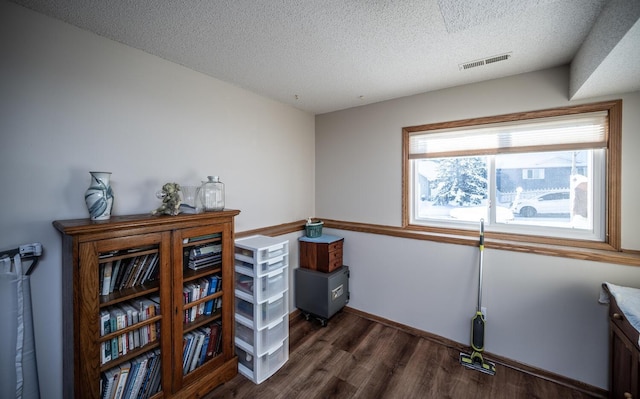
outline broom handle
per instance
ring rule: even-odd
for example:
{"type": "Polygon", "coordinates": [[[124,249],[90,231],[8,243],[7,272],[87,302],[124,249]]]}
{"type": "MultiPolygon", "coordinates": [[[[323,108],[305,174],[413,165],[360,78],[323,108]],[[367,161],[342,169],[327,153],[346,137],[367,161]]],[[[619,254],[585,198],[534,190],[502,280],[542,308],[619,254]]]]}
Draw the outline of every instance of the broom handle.
{"type": "Polygon", "coordinates": [[[480,230],[479,249],[480,253],[479,262],[479,278],[478,297],[477,312],[481,312],[482,299],[483,273],[483,263],[484,241],[484,219],[480,219],[480,230]]]}

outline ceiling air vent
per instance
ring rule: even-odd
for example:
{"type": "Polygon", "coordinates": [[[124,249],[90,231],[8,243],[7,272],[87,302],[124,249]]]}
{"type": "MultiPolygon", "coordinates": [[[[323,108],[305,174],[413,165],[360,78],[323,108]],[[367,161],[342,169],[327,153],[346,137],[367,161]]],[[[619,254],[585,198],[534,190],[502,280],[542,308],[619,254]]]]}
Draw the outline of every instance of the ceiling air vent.
{"type": "Polygon", "coordinates": [[[511,52],[503,54],[489,57],[484,59],[476,60],[460,64],[459,65],[459,70],[465,70],[486,65],[491,64],[497,62],[504,61],[508,60],[511,56],[511,52]]]}

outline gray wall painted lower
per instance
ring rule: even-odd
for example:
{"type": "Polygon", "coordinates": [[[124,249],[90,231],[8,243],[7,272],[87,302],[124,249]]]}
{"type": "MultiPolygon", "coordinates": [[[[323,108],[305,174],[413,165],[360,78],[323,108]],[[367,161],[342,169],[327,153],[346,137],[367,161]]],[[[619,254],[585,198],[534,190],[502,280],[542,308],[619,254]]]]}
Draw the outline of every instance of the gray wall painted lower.
{"type": "MultiPolygon", "coordinates": [[[[407,126],[579,104],[567,100],[569,81],[567,66],[476,84],[454,88],[316,116],[316,215],[325,218],[395,226],[401,226],[401,128],[407,126]]],[[[640,287],[640,268],[495,250],[488,248],[485,253],[485,281],[483,303],[488,309],[486,344],[487,351],[603,388],[608,384],[608,360],[606,307],[597,303],[601,282],[640,287]]],[[[345,237],[344,257],[352,272],[350,306],[463,343],[469,343],[470,320],[476,305],[478,248],[343,231],[334,232],[345,237]]],[[[622,240],[624,249],[640,250],[639,209],[637,199],[640,195],[640,160],[637,155],[640,143],[640,92],[634,92],[605,99],[623,99],[622,240]]],[[[600,98],[586,100],[579,103],[605,100],[600,98]]]]}

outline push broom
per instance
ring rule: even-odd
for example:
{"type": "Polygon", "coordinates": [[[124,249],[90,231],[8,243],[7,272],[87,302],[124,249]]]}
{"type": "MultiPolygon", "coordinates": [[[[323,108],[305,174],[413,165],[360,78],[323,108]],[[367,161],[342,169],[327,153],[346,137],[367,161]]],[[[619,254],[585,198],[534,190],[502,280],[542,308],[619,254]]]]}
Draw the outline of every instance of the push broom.
{"type": "Polygon", "coordinates": [[[485,320],[482,310],[482,288],[483,266],[484,236],[484,219],[480,219],[480,230],[479,251],[480,255],[479,266],[478,299],[476,312],[471,321],[471,346],[473,351],[470,355],[465,353],[460,352],[460,363],[465,367],[482,372],[487,374],[494,375],[496,371],[495,364],[484,359],[482,354],[484,350],[484,342],[485,320]]]}

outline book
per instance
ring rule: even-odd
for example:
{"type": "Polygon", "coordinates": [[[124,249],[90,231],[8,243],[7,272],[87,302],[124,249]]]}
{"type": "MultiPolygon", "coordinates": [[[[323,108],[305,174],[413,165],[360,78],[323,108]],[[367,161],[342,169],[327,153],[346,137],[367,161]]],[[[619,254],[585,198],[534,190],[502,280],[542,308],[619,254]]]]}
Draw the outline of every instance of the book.
{"type": "Polygon", "coordinates": [[[189,368],[189,372],[193,371],[199,364],[198,362],[200,358],[200,354],[204,340],[204,332],[199,330],[195,334],[195,344],[192,357],[191,364],[189,368]]]}
{"type": "Polygon", "coordinates": [[[108,335],[111,331],[111,325],[110,316],[111,318],[109,311],[105,310],[101,311],[100,321],[101,319],[100,328],[101,328],[100,332],[101,336],[108,335]]]}
{"type": "Polygon", "coordinates": [[[190,269],[197,270],[217,264],[221,263],[222,251],[222,246],[218,243],[212,243],[201,246],[194,247],[185,255],[188,259],[187,265],[190,269]]]}
{"type": "Polygon", "coordinates": [[[127,281],[131,275],[131,273],[138,257],[137,256],[133,258],[129,258],[124,261],[124,269],[118,285],[118,289],[121,290],[127,287],[127,281]]]}
{"type": "MultiPolygon", "coordinates": [[[[115,329],[112,323],[112,332],[120,330],[126,327],[126,316],[121,309],[115,307],[110,309],[110,316],[112,321],[115,321],[115,329]]],[[[117,350],[114,352],[121,356],[126,354],[126,350],[123,346],[122,334],[117,337],[117,350]]],[[[112,348],[112,350],[112,360],[114,353],[112,348]]]]}
{"type": "Polygon", "coordinates": [[[127,287],[131,287],[135,286],[135,283],[136,279],[142,271],[144,263],[145,263],[147,255],[141,255],[137,257],[136,258],[135,263],[131,273],[127,282],[127,287]]]}
{"type": "Polygon", "coordinates": [[[204,364],[207,359],[207,352],[211,336],[211,329],[210,327],[207,327],[203,328],[204,338],[204,339],[200,353],[199,365],[200,365],[204,364]]]}
{"type": "Polygon", "coordinates": [[[184,306],[185,304],[184,313],[183,311],[184,315],[183,323],[186,324],[190,322],[190,309],[186,307],[186,305],[190,303],[191,301],[191,293],[190,289],[186,286],[184,286],[183,289],[183,300],[184,306]]]}
{"type": "Polygon", "coordinates": [[[129,362],[125,362],[119,366],[120,372],[119,370],[119,375],[118,382],[113,399],[122,399],[127,380],[128,380],[128,376],[131,366],[129,362]]]}
{"type": "Polygon", "coordinates": [[[153,256],[153,254],[147,254],[142,257],[142,258],[140,262],[138,270],[137,270],[135,275],[132,280],[132,286],[137,286],[141,284],[141,282],[140,282],[142,278],[146,272],[150,262],[153,256]]]}
{"type": "Polygon", "coordinates": [[[148,282],[155,281],[159,278],[158,277],[160,271],[159,260],[159,256],[156,256],[154,260],[150,271],[147,280],[148,282]]]}
{"type": "Polygon", "coordinates": [[[193,237],[186,239],[183,240],[183,243],[187,243],[201,241],[209,239],[217,238],[221,237],[221,233],[211,233],[213,234],[209,234],[201,236],[193,237]]]}
{"type": "Polygon", "coordinates": [[[217,344],[218,336],[220,333],[219,329],[219,325],[214,323],[211,326],[210,338],[208,344],[206,354],[206,360],[208,360],[214,357],[216,353],[215,354],[217,344]]]}
{"type": "Polygon", "coordinates": [[[159,258],[158,257],[158,253],[153,253],[150,257],[148,264],[142,277],[140,282],[141,286],[150,281],[152,281],[152,276],[155,276],[155,271],[157,267],[159,258]]]}
{"type": "Polygon", "coordinates": [[[118,337],[113,337],[111,340],[111,359],[114,360],[118,358],[119,357],[118,350],[118,337]]]}
{"type": "MultiPolygon", "coordinates": [[[[111,333],[111,315],[106,309],[101,312],[101,321],[100,326],[101,330],[100,332],[102,337],[111,333]]],[[[101,342],[101,364],[104,364],[112,359],[112,351],[111,340],[101,342]]]]}
{"type": "Polygon", "coordinates": [[[208,245],[199,246],[192,248],[189,255],[190,259],[198,259],[199,257],[203,257],[207,255],[215,254],[219,254],[222,250],[222,244],[206,244],[208,245]]]}
{"type": "Polygon", "coordinates": [[[155,352],[156,358],[155,356],[154,368],[153,372],[150,376],[149,385],[149,390],[145,393],[148,397],[153,395],[159,391],[161,387],[161,372],[160,374],[161,366],[161,362],[160,351],[158,348],[155,352]]]}
{"type": "MultiPolygon", "coordinates": [[[[207,295],[211,295],[218,291],[218,281],[220,278],[216,275],[208,277],[209,283],[207,295]]],[[[206,301],[205,305],[204,314],[207,315],[211,315],[213,311],[214,299],[206,301]]]]}
{"type": "MultiPolygon", "coordinates": [[[[127,315],[127,326],[132,326],[139,323],[139,313],[138,308],[129,302],[123,303],[120,307],[127,315]]],[[[129,331],[128,336],[129,349],[131,350],[135,348],[140,347],[140,333],[139,329],[134,329],[136,330],[129,331]]]]}
{"type": "MultiPolygon", "coordinates": [[[[156,303],[147,298],[144,298],[139,301],[139,310],[138,310],[140,322],[143,322],[156,315],[156,303]]],[[[147,343],[155,341],[157,337],[156,328],[154,323],[150,324],[146,324],[139,329],[140,341],[141,346],[147,345],[147,343]]]]}
{"type": "Polygon", "coordinates": [[[146,378],[148,362],[148,357],[143,355],[143,356],[139,357],[139,367],[136,378],[133,385],[130,393],[129,398],[137,398],[141,389],[143,381],[146,378]]]}
{"type": "Polygon", "coordinates": [[[217,321],[213,324],[217,326],[217,332],[216,343],[215,349],[214,356],[220,353],[221,353],[222,333],[222,326],[220,321],[217,321]]]}
{"type": "Polygon", "coordinates": [[[147,361],[146,369],[143,378],[139,391],[136,397],[137,399],[149,397],[145,394],[148,390],[149,382],[153,373],[154,368],[158,357],[152,352],[147,352],[144,356],[146,357],[147,361]]]}
{"type": "Polygon", "coordinates": [[[122,287],[122,282],[130,266],[130,264],[132,260],[131,258],[126,258],[128,259],[120,259],[120,265],[118,270],[118,274],[116,278],[116,281],[114,285],[114,291],[116,290],[120,290],[122,287]]]}
{"type": "Polygon", "coordinates": [[[116,367],[108,370],[102,374],[102,382],[103,380],[102,389],[102,399],[111,399],[113,395],[114,391],[114,386],[117,382],[119,370],[120,368],[116,367]]]}
{"type": "MultiPolygon", "coordinates": [[[[198,282],[190,284],[191,294],[191,302],[194,302],[200,299],[200,286],[198,282]]],[[[197,306],[192,306],[190,309],[190,320],[191,322],[195,321],[195,320],[198,315],[198,306],[196,305],[197,306]]]]}
{"type": "Polygon", "coordinates": [[[103,268],[103,277],[101,291],[101,295],[108,295],[110,292],[111,283],[112,271],[112,262],[108,262],[103,265],[102,270],[103,268]]]}
{"type": "Polygon", "coordinates": [[[112,274],[111,283],[109,289],[109,293],[113,293],[116,284],[118,273],[119,275],[120,267],[122,261],[123,260],[120,259],[116,260],[112,268],[112,274]]]}
{"type": "Polygon", "coordinates": [[[139,370],[140,363],[136,357],[130,363],[130,369],[126,383],[123,390],[122,398],[125,399],[131,398],[130,397],[136,377],[139,370]]]}
{"type": "Polygon", "coordinates": [[[133,280],[138,272],[141,266],[141,264],[144,260],[144,255],[140,256],[136,256],[133,261],[132,264],[131,270],[129,274],[125,280],[123,289],[124,288],[131,288],[133,285],[133,280]]]}
{"type": "MultiPolygon", "coordinates": [[[[199,284],[200,288],[200,292],[199,297],[202,298],[206,297],[209,293],[209,287],[210,283],[208,279],[202,278],[204,279],[201,279],[199,284]]],[[[201,302],[198,306],[198,314],[199,316],[205,314],[205,302],[201,302]]]]}
{"type": "MultiPolygon", "coordinates": [[[[133,325],[133,319],[132,310],[127,308],[127,304],[123,303],[119,307],[123,312],[125,316],[126,323],[126,327],[133,325]]],[[[130,351],[134,349],[134,339],[133,334],[134,336],[132,329],[126,333],[127,339],[127,350],[130,351]]]]}
{"type": "Polygon", "coordinates": [[[112,357],[111,356],[111,340],[107,340],[109,341],[102,342],[100,345],[101,351],[101,365],[111,361],[112,357]]]}
{"type": "MultiPolygon", "coordinates": [[[[145,299],[145,309],[147,312],[147,319],[160,315],[160,303],[159,296],[151,296],[147,299],[145,299]]],[[[155,323],[148,324],[148,334],[149,342],[154,342],[159,335],[160,331],[160,323],[159,321],[155,323]]]]}
{"type": "Polygon", "coordinates": [[[191,333],[187,333],[183,338],[186,342],[185,348],[183,352],[183,375],[186,375],[189,369],[190,363],[192,359],[193,351],[192,352],[194,341],[195,334],[191,333]]]}

